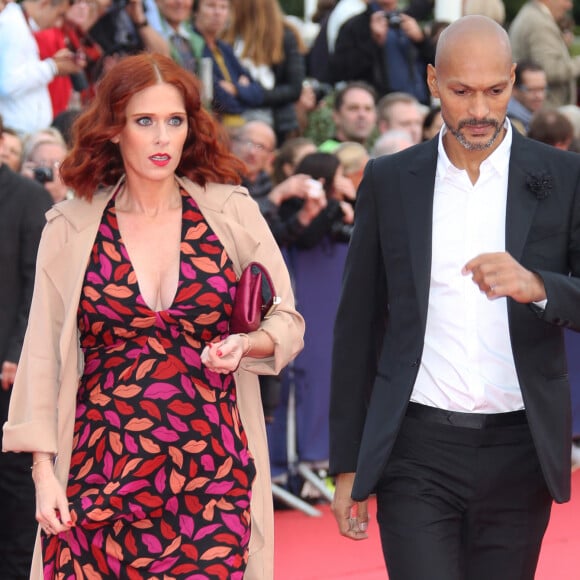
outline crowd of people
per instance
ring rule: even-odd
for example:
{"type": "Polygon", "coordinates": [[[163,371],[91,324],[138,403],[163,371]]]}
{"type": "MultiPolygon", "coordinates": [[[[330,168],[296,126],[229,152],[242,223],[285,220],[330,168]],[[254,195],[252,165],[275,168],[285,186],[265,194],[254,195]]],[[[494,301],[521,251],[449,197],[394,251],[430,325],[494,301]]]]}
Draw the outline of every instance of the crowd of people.
{"type": "MultiPolygon", "coordinates": [[[[387,157],[412,166],[417,152],[436,147],[453,128],[448,96],[441,86],[451,62],[438,42],[467,43],[465,33],[433,18],[433,0],[318,0],[316,37],[306,37],[298,19],[286,16],[278,0],[0,0],[0,202],[2,209],[2,270],[6,273],[1,310],[2,420],[6,422],[1,456],[0,576],[9,580],[27,577],[35,539],[34,573],[38,579],[98,570],[107,577],[186,576],[269,579],[272,573],[270,478],[311,502],[325,499],[295,474],[295,462],[310,465],[331,488],[339,482],[336,512],[342,534],[359,540],[366,534],[365,494],[378,480],[354,474],[360,453],[372,455],[367,412],[359,406],[368,403],[373,356],[381,357],[375,340],[384,329],[371,328],[369,313],[379,322],[376,300],[384,300],[395,319],[400,305],[390,292],[413,297],[418,288],[376,279],[362,286],[374,251],[372,167],[387,157]],[[255,260],[267,265],[282,302],[256,333],[227,333],[236,280],[245,266],[255,260]],[[194,445],[186,426],[197,433],[194,445]],[[352,356],[361,358],[350,371],[352,356]]],[[[528,0],[510,23],[501,1],[464,1],[463,14],[490,20],[464,25],[501,47],[508,38],[514,64],[509,89],[489,86],[484,93],[503,96],[512,146],[522,135],[558,149],[580,153],[579,56],[573,56],[569,1],[528,0]]],[[[405,252],[390,241],[394,254],[388,268],[402,267],[405,252]]],[[[580,395],[573,416],[574,434],[580,441],[580,395]]],[[[400,184],[402,178],[391,167],[381,183],[400,184]]],[[[397,207],[393,231],[403,227],[405,209],[397,207]]],[[[453,95],[468,95],[471,87],[458,81],[453,95]]],[[[391,562],[404,552],[395,542],[388,551],[391,562]]],[[[566,491],[549,482],[552,496],[562,500],[566,491]]],[[[421,391],[412,401],[423,406],[433,401],[421,391]]],[[[545,308],[543,290],[527,301],[545,308]]],[[[385,553],[395,533],[383,528],[385,553]]],[[[398,429],[406,400],[396,402],[398,429]]],[[[466,148],[462,124],[453,135],[466,148]]],[[[572,460],[580,464],[580,448],[572,444],[572,460]]],[[[568,348],[578,348],[578,340],[567,332],[568,348]]],[[[395,350],[404,348],[386,334],[384,339],[395,350]]]]}

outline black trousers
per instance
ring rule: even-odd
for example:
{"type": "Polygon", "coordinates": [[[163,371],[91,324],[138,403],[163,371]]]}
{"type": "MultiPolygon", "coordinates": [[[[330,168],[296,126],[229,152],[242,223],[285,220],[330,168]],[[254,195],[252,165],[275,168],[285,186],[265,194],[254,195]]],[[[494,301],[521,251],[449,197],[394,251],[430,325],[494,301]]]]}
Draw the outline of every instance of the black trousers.
{"type": "Polygon", "coordinates": [[[411,403],[383,476],[377,489],[377,514],[383,550],[390,580],[533,580],[543,537],[549,520],[552,501],[542,474],[524,413],[493,416],[511,418],[507,424],[463,426],[463,414],[457,414],[459,421],[445,417],[444,412],[411,403]]]}
{"type": "MultiPolygon", "coordinates": [[[[0,580],[27,580],[29,577],[37,526],[35,519],[35,491],[30,468],[32,460],[31,454],[25,453],[0,453],[0,580]]],[[[10,392],[0,391],[0,419],[4,422],[7,416],[7,411],[10,392]]]]}

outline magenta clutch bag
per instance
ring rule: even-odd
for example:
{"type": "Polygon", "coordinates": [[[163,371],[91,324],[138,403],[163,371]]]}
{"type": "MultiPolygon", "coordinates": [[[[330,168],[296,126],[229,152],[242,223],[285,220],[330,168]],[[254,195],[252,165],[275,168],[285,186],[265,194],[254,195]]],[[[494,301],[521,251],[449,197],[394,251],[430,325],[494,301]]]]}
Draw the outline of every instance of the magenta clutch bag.
{"type": "Polygon", "coordinates": [[[238,282],[230,322],[230,333],[247,333],[258,329],[262,320],[271,313],[280,300],[275,291],[270,275],[264,266],[257,262],[251,262],[243,271],[238,282]]]}

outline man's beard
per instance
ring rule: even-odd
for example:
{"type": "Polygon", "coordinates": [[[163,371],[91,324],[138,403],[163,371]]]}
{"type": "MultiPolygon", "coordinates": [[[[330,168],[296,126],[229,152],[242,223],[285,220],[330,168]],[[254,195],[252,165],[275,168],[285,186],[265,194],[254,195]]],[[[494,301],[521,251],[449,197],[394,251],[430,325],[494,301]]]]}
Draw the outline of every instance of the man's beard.
{"type": "Polygon", "coordinates": [[[494,144],[503,127],[505,122],[505,118],[501,123],[493,119],[482,119],[484,120],[471,119],[460,121],[456,129],[446,122],[445,123],[448,130],[458,141],[464,148],[470,151],[480,151],[488,149],[494,144]],[[492,126],[495,128],[495,132],[487,142],[481,143],[474,143],[467,140],[465,136],[461,133],[461,129],[467,126],[480,126],[484,124],[492,126]]]}

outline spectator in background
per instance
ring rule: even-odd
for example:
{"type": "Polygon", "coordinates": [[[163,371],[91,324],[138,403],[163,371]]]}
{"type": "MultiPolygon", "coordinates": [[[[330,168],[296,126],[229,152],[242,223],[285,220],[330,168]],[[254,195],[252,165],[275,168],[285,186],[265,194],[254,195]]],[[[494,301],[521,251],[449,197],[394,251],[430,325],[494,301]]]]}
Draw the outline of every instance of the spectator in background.
{"type": "Polygon", "coordinates": [[[577,81],[580,76],[580,56],[571,56],[561,30],[558,23],[572,7],[572,0],[529,0],[520,9],[509,27],[509,34],[515,61],[531,60],[539,64],[546,73],[548,85],[548,91],[546,97],[546,104],[555,107],[567,104],[577,104],[577,81]]]}
{"type": "Polygon", "coordinates": [[[367,149],[360,143],[347,141],[340,144],[336,150],[335,153],[340,162],[344,176],[351,181],[356,191],[362,179],[366,165],[370,157],[367,149]]]}
{"type": "Polygon", "coordinates": [[[528,132],[531,119],[533,115],[544,106],[546,100],[547,84],[546,74],[540,65],[532,61],[525,60],[517,63],[515,74],[515,82],[512,91],[512,96],[508,104],[507,114],[517,128],[521,130],[525,134],[528,132]]]}
{"type": "Polygon", "coordinates": [[[444,123],[441,113],[441,108],[439,105],[430,107],[423,120],[422,135],[422,140],[426,141],[432,138],[439,133],[440,130],[444,123]]]}
{"type": "Polygon", "coordinates": [[[355,141],[368,147],[369,143],[376,128],[377,117],[376,104],[376,93],[373,87],[364,82],[354,81],[348,83],[336,92],[333,103],[332,119],[335,131],[333,137],[325,141],[318,147],[321,152],[334,152],[341,143],[347,141],[355,141]]]}
{"type": "Polygon", "coordinates": [[[306,60],[307,76],[316,79],[321,82],[329,83],[331,80],[329,72],[329,64],[330,58],[327,34],[328,26],[328,21],[336,5],[336,0],[318,0],[316,10],[312,17],[312,21],[319,25],[318,33],[310,45],[306,60]]]}
{"type": "Polygon", "coordinates": [[[75,61],[83,66],[83,70],[73,75],[55,77],[49,85],[54,118],[70,108],[77,108],[89,102],[94,97],[95,85],[99,76],[103,50],[88,32],[98,18],[100,5],[97,1],[83,0],[74,0],[66,13],[61,25],[36,32],[35,36],[38,44],[41,58],[46,58],[61,48],[68,48],[74,53],[75,61]]]}
{"type": "Polygon", "coordinates": [[[332,78],[334,82],[356,80],[363,80],[372,85],[380,97],[391,92],[400,91],[412,94],[422,103],[429,104],[429,96],[425,80],[426,76],[426,65],[434,60],[434,47],[429,36],[425,34],[416,19],[398,10],[398,0],[381,0],[369,3],[365,11],[347,21],[341,28],[337,38],[335,51],[331,62],[332,78]]]}
{"type": "Polygon", "coordinates": [[[99,62],[93,74],[93,82],[112,67],[123,56],[135,54],[145,51],[169,55],[169,47],[168,43],[149,22],[148,17],[143,0],[118,1],[104,0],[97,0],[97,9],[94,13],[96,20],[89,30],[89,35],[103,49],[103,57],[99,62]]]}
{"type": "Polygon", "coordinates": [[[0,20],[0,111],[6,124],[22,135],[48,127],[51,123],[53,118],[52,108],[48,85],[56,76],[63,76],[81,72],[82,66],[75,62],[73,53],[67,48],[60,49],[49,58],[41,60],[33,31],[49,28],[61,22],[69,6],[68,0],[25,0],[20,4],[13,2],[8,3],[2,12],[0,20]]]}
{"type": "Polygon", "coordinates": [[[262,86],[252,79],[250,72],[243,66],[235,55],[231,46],[220,39],[227,26],[231,7],[230,0],[194,0],[194,16],[195,30],[204,38],[205,44],[203,56],[211,58],[213,63],[213,100],[212,107],[223,125],[231,131],[242,126],[245,122],[244,115],[247,111],[260,107],[263,103],[264,93],[262,86]]]}
{"type": "MultiPolygon", "coordinates": [[[[345,256],[352,229],[354,197],[356,193],[353,186],[344,176],[340,162],[335,154],[317,152],[305,156],[295,170],[320,182],[319,194],[325,197],[327,205],[297,240],[287,249],[289,267],[293,277],[297,308],[306,321],[305,349],[295,360],[293,368],[294,381],[284,380],[281,404],[276,410],[274,423],[268,427],[268,434],[273,478],[289,471],[287,452],[287,429],[288,401],[290,390],[295,388],[295,427],[298,462],[307,463],[314,472],[328,468],[328,413],[330,389],[330,353],[332,341],[332,326],[336,310],[345,256]]],[[[299,211],[307,201],[295,198],[283,202],[280,211],[284,220],[299,211]]]]}
{"type": "Polygon", "coordinates": [[[152,26],[168,41],[170,54],[173,60],[190,72],[200,76],[201,63],[204,47],[204,38],[193,29],[193,0],[157,0],[156,5],[151,8],[158,12],[158,18],[151,19],[152,26]]]}
{"type": "MultiPolygon", "coordinates": [[[[14,172],[0,158],[0,269],[2,280],[0,287],[0,418],[3,424],[7,419],[8,408],[27,323],[34,282],[36,255],[42,229],[45,223],[44,215],[52,203],[50,196],[40,185],[14,172]]],[[[34,499],[34,487],[30,473],[31,457],[30,453],[0,453],[0,579],[5,580],[21,580],[29,577],[36,530],[34,499]]],[[[2,120],[0,116],[0,149],[2,148],[5,134],[2,129],[2,120]]]]}
{"type": "Polygon", "coordinates": [[[412,137],[408,131],[401,129],[393,129],[385,132],[380,135],[375,142],[371,150],[371,157],[376,158],[385,155],[390,155],[403,150],[415,144],[412,137]]]}
{"type": "Polygon", "coordinates": [[[279,246],[284,247],[294,242],[327,204],[324,198],[308,197],[308,176],[301,174],[293,175],[276,184],[273,183],[271,175],[275,145],[275,135],[272,128],[265,121],[255,120],[247,123],[236,133],[232,141],[232,152],[245,163],[246,171],[241,182],[249,191],[251,196],[256,200],[279,246]],[[279,207],[284,201],[294,197],[306,200],[301,211],[284,220],[280,218],[279,207]]]}
{"type": "Polygon", "coordinates": [[[304,137],[295,137],[284,141],[279,148],[272,163],[272,179],[275,184],[280,183],[295,173],[295,168],[304,156],[317,150],[315,143],[311,139],[304,137]]]}
{"type": "Polygon", "coordinates": [[[259,82],[263,89],[263,101],[260,109],[262,118],[274,128],[278,143],[282,143],[287,137],[297,135],[299,128],[298,120],[294,106],[300,97],[305,76],[305,58],[306,48],[297,29],[287,21],[278,0],[245,0],[232,4],[232,13],[230,23],[224,35],[223,39],[233,47],[234,53],[255,81],[259,82]]]}
{"type": "Polygon", "coordinates": [[[379,133],[383,133],[390,130],[403,130],[408,131],[412,139],[413,145],[422,141],[423,120],[425,115],[424,108],[413,95],[407,93],[397,92],[386,94],[381,98],[377,105],[377,112],[379,133]]]}
{"type": "Polygon", "coordinates": [[[30,144],[26,144],[23,162],[22,174],[41,183],[50,194],[55,204],[71,196],[69,190],[60,177],[60,165],[68,153],[68,149],[63,137],[55,131],[53,137],[50,132],[44,131],[30,135],[30,144]]]}
{"type": "Polygon", "coordinates": [[[16,173],[20,173],[22,165],[23,147],[22,139],[20,137],[12,128],[4,127],[2,134],[0,136],[1,140],[0,153],[0,163],[3,163],[16,173]]]}
{"type": "Polygon", "coordinates": [[[574,138],[574,128],[570,120],[564,114],[557,110],[545,108],[536,112],[531,119],[527,135],[532,139],[545,143],[559,149],[568,150],[574,138]]]}
{"type": "Polygon", "coordinates": [[[326,26],[326,37],[329,55],[334,55],[336,42],[341,27],[349,20],[355,16],[364,12],[367,8],[368,0],[338,0],[329,15],[326,26]]]}

